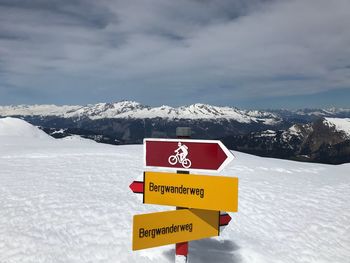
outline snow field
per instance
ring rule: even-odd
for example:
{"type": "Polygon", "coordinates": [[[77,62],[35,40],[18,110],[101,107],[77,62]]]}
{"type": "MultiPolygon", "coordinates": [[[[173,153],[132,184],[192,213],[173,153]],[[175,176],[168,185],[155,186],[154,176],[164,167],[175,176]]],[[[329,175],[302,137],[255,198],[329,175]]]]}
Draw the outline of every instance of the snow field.
{"type": "MultiPolygon", "coordinates": [[[[24,133],[28,134],[28,130],[20,129],[19,137],[0,136],[0,263],[22,262],[44,263],[121,262],[174,262],[174,245],[136,251],[131,250],[132,215],[175,209],[169,206],[144,205],[129,188],[129,184],[143,174],[143,150],[141,145],[125,146],[114,146],[100,144],[86,140],[48,140],[31,136],[23,137],[24,133]]],[[[350,256],[350,164],[336,166],[304,163],[256,157],[234,151],[236,159],[220,174],[239,177],[239,213],[230,213],[233,219],[219,237],[190,242],[190,251],[189,262],[288,263],[299,262],[322,262],[348,263],[350,256]]]]}

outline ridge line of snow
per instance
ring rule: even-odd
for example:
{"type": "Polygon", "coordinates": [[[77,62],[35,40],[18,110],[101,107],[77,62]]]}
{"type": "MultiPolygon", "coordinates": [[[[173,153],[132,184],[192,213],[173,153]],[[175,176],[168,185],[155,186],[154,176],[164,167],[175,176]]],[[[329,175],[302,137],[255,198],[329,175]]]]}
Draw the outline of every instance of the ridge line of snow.
{"type": "Polygon", "coordinates": [[[123,101],[112,103],[103,103],[91,104],[84,106],[70,106],[66,105],[62,106],[52,105],[30,105],[8,106],[0,106],[0,116],[56,116],[69,118],[70,117],[87,117],[91,119],[112,118],[124,118],[141,119],[148,118],[181,119],[218,119],[235,120],[241,123],[261,122],[268,125],[272,125],[279,122],[280,118],[276,114],[269,112],[246,110],[242,110],[232,107],[225,106],[225,107],[214,106],[207,104],[198,103],[187,106],[172,107],[165,105],[154,107],[145,106],[135,101],[123,101]]]}

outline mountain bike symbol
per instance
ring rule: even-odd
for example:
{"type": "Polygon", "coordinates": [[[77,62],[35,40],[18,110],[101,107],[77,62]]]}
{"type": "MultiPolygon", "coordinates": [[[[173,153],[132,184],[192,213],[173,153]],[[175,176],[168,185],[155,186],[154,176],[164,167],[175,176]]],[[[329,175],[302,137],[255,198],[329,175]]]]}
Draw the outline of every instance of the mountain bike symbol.
{"type": "Polygon", "coordinates": [[[187,158],[186,158],[181,161],[181,157],[179,153],[177,152],[175,155],[171,155],[168,159],[168,161],[171,165],[175,165],[177,163],[181,163],[183,167],[187,169],[187,168],[191,167],[191,161],[187,158]]]}

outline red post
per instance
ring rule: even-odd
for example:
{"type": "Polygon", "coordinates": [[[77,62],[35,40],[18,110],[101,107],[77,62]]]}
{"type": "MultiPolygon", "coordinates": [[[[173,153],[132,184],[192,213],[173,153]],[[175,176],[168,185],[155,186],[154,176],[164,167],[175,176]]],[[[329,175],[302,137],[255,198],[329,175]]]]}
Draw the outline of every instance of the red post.
{"type": "MultiPolygon", "coordinates": [[[[189,243],[187,242],[182,242],[180,243],[176,243],[175,254],[175,262],[187,262],[188,257],[188,253],[189,243]]],[[[181,139],[189,139],[191,136],[191,129],[188,127],[178,127],[176,130],[176,134],[177,138],[181,139]]],[[[182,174],[190,173],[187,171],[177,171],[177,173],[182,174]]],[[[180,207],[176,207],[176,209],[183,209],[180,207]]]]}
{"type": "Polygon", "coordinates": [[[177,243],[176,246],[176,255],[179,255],[187,257],[188,255],[188,242],[184,242],[180,243],[177,243]]]}

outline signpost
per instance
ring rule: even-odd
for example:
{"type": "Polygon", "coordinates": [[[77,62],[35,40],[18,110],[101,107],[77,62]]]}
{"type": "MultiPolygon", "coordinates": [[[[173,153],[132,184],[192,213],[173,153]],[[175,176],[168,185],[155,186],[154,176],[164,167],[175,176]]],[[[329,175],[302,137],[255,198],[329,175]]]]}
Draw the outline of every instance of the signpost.
{"type": "MultiPolygon", "coordinates": [[[[129,186],[132,191],[137,194],[143,194],[144,184],[143,182],[139,181],[135,181],[131,183],[130,186],[129,186]]],[[[219,221],[219,225],[220,227],[224,226],[227,226],[231,220],[232,219],[229,214],[225,213],[221,214],[220,215],[219,221]]]]}
{"type": "Polygon", "coordinates": [[[177,210],[162,212],[139,215],[135,215],[133,221],[133,250],[137,250],[181,242],[195,240],[219,235],[219,211],[213,211],[194,209],[180,209],[182,210],[177,210]]]}
{"type": "Polygon", "coordinates": [[[220,226],[227,226],[231,220],[232,219],[229,214],[223,213],[225,214],[220,214],[220,218],[219,223],[220,226]]]}
{"type": "Polygon", "coordinates": [[[237,212],[238,206],[238,178],[234,177],[212,176],[188,174],[181,174],[181,175],[173,173],[149,172],[144,172],[144,185],[139,185],[135,182],[132,183],[131,187],[135,187],[136,192],[142,192],[144,196],[142,201],[146,204],[154,204],[176,206],[221,211],[237,212]]]}
{"type": "Polygon", "coordinates": [[[144,139],[144,144],[145,166],[148,168],[165,168],[171,170],[204,171],[221,171],[234,158],[230,151],[219,141],[215,140],[201,140],[179,139],[144,139]]]}
{"type": "Polygon", "coordinates": [[[176,206],[178,210],[139,215],[135,215],[133,221],[133,250],[135,250],[176,243],[176,262],[182,255],[187,263],[188,241],[210,237],[219,235],[220,227],[228,225],[232,218],[227,214],[220,214],[220,211],[238,212],[238,178],[232,177],[188,174],[191,171],[219,172],[234,158],[230,151],[219,141],[211,140],[193,140],[183,138],[190,135],[188,128],[183,128],[179,139],[144,139],[144,163],[146,168],[162,169],[177,171],[177,173],[151,172],[144,172],[144,181],[133,181],[129,187],[134,193],[143,194],[143,203],[176,206]]]}

